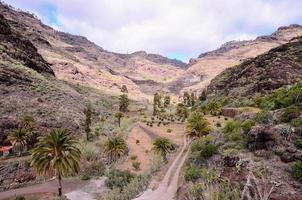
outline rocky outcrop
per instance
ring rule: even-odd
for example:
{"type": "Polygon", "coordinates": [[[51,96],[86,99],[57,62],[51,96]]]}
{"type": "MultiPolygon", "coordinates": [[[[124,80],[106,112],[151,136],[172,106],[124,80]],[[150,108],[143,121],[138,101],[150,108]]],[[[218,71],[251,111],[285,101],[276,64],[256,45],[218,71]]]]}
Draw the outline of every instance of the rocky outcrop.
{"type": "Polygon", "coordinates": [[[214,79],[211,82],[207,90],[210,95],[223,94],[236,97],[253,95],[256,93],[266,93],[286,85],[290,85],[302,79],[302,37],[300,37],[291,42],[271,50],[267,53],[259,56],[254,59],[248,60],[237,66],[226,70],[214,79]]]}
{"type": "Polygon", "coordinates": [[[270,149],[275,145],[277,144],[277,137],[276,131],[274,127],[269,125],[258,125],[254,127],[253,127],[248,134],[248,148],[251,150],[270,149]]]}

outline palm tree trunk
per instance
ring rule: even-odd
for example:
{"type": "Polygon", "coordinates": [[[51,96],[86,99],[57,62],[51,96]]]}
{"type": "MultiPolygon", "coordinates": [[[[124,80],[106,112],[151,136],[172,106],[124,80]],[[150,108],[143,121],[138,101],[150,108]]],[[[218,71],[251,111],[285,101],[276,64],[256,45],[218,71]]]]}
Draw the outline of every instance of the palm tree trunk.
{"type": "Polygon", "coordinates": [[[121,118],[118,119],[119,127],[121,126],[121,118]]]}
{"type": "Polygon", "coordinates": [[[62,196],[62,185],[61,180],[62,182],[61,178],[62,180],[61,175],[61,174],[59,171],[58,178],[59,185],[58,190],[58,195],[61,196],[62,196]]]}

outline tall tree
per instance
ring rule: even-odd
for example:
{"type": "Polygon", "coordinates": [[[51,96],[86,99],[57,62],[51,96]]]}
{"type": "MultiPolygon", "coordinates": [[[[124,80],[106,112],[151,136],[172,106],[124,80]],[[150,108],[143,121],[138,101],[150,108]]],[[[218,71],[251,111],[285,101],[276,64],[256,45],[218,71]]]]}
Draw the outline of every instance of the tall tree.
{"type": "Polygon", "coordinates": [[[84,127],[85,126],[86,139],[88,142],[91,138],[91,127],[90,129],[91,124],[91,120],[92,112],[91,105],[89,104],[84,111],[85,117],[85,123],[84,127]]]}
{"type": "Polygon", "coordinates": [[[161,95],[159,93],[155,93],[153,99],[153,115],[157,115],[159,110],[161,107],[161,95]]]}
{"type": "Polygon", "coordinates": [[[211,129],[209,122],[205,119],[202,113],[198,112],[192,112],[188,118],[186,127],[187,135],[191,137],[200,137],[204,135],[206,135],[210,133],[211,129]]]}
{"type": "Polygon", "coordinates": [[[110,138],[105,142],[104,147],[104,151],[107,156],[110,163],[115,161],[119,158],[127,153],[128,149],[128,147],[126,142],[122,137],[116,136],[117,137],[110,138]]]}
{"type": "Polygon", "coordinates": [[[78,140],[71,136],[67,129],[53,129],[50,133],[40,138],[36,146],[32,151],[32,159],[31,164],[36,172],[41,175],[49,175],[51,176],[56,175],[59,184],[58,188],[58,192],[59,196],[62,196],[62,177],[69,176],[73,175],[78,173],[80,168],[79,163],[81,155],[81,151],[78,147],[78,140]]]}
{"type": "Polygon", "coordinates": [[[166,160],[167,162],[167,154],[171,152],[173,149],[173,145],[171,141],[169,139],[160,137],[158,138],[156,138],[153,143],[153,147],[152,150],[156,153],[160,155],[161,155],[165,162],[166,160]]]}
{"type": "Polygon", "coordinates": [[[120,94],[119,101],[119,110],[120,112],[124,112],[124,113],[128,111],[129,101],[128,96],[126,94],[122,94],[121,96],[120,94]]]}
{"type": "Polygon", "coordinates": [[[116,117],[118,121],[119,127],[121,126],[121,120],[124,116],[125,115],[121,112],[117,112],[115,115],[115,117],[116,117]]]}

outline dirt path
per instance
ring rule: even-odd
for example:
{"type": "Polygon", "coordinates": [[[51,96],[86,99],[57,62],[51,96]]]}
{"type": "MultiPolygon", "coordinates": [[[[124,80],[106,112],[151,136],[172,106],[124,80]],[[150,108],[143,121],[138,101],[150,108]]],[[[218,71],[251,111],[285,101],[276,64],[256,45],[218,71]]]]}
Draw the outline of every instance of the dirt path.
{"type": "Polygon", "coordinates": [[[153,191],[149,189],[150,190],[145,191],[141,196],[135,199],[136,200],[172,200],[174,197],[177,191],[178,187],[178,180],[181,169],[185,161],[188,154],[187,147],[188,147],[188,143],[186,137],[184,137],[184,144],[180,152],[172,164],[169,168],[163,179],[156,190],[153,191]]]}
{"type": "MultiPolygon", "coordinates": [[[[52,180],[44,183],[38,184],[37,184],[21,188],[0,192],[0,200],[6,200],[19,195],[26,195],[44,193],[56,193],[57,191],[58,184],[57,180],[52,180]]],[[[74,178],[69,178],[71,179],[67,179],[63,180],[63,189],[64,193],[70,192],[77,189],[81,187],[86,183],[84,182],[74,178]]]]}

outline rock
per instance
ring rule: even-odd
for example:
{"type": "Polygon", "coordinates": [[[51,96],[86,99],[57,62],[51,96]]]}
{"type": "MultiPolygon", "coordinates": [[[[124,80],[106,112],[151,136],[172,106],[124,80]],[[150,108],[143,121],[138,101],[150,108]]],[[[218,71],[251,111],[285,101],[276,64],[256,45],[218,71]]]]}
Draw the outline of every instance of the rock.
{"type": "Polygon", "coordinates": [[[237,162],[241,159],[240,158],[236,156],[227,156],[225,157],[224,158],[224,165],[230,167],[235,167],[237,162]]]}
{"type": "Polygon", "coordinates": [[[296,153],[297,151],[298,150],[294,147],[288,147],[286,150],[287,152],[292,153],[296,153]]]}
{"type": "Polygon", "coordinates": [[[295,161],[296,160],[298,160],[302,161],[302,153],[300,152],[298,152],[294,154],[295,161]]]}
{"type": "Polygon", "coordinates": [[[277,136],[276,132],[273,126],[267,125],[258,125],[254,127],[253,127],[251,131],[248,134],[248,148],[251,150],[267,149],[271,149],[277,142],[276,140],[277,136]]]}
{"type": "Polygon", "coordinates": [[[280,158],[282,159],[280,160],[286,163],[291,162],[292,162],[296,159],[295,158],[293,154],[286,152],[282,154],[280,158]]]}
{"type": "Polygon", "coordinates": [[[223,108],[222,111],[222,115],[228,117],[234,118],[238,113],[239,115],[239,113],[238,109],[234,108],[223,108]]]}

